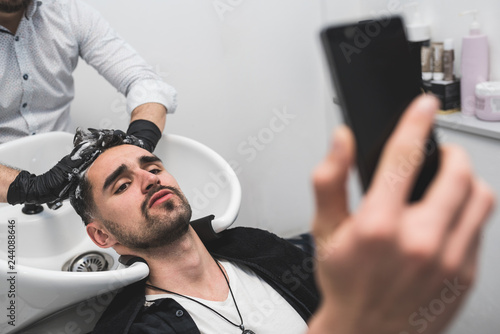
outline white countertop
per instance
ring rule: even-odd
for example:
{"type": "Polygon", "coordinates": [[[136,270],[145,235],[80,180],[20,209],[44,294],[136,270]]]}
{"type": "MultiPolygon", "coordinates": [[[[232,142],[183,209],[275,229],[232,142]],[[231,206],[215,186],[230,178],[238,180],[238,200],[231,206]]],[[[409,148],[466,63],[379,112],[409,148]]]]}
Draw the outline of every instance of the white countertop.
{"type": "Polygon", "coordinates": [[[451,114],[445,115],[437,115],[436,120],[436,124],[441,127],[450,129],[474,134],[497,139],[500,139],[500,121],[493,122],[480,120],[473,116],[463,116],[461,112],[456,112],[451,114]]]}

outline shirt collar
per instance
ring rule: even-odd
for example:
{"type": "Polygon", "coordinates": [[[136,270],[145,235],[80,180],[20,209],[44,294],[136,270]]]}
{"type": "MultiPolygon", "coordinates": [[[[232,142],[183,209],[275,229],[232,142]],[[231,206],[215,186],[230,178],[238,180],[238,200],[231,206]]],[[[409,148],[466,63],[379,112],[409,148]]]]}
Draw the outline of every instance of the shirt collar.
{"type": "Polygon", "coordinates": [[[42,4],[42,1],[40,0],[33,0],[31,2],[26,10],[25,15],[27,19],[31,19],[34,14],[37,10],[42,4]]]}

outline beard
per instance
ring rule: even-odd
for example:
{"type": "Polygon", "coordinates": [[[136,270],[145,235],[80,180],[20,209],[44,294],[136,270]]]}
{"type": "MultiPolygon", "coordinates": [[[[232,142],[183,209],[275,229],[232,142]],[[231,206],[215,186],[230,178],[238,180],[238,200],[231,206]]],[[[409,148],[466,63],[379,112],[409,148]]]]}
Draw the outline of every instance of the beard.
{"type": "Polygon", "coordinates": [[[145,219],[143,228],[138,233],[124,230],[117,223],[106,220],[103,223],[121,244],[129,248],[139,250],[147,250],[170,245],[181,239],[188,231],[192,212],[191,208],[184,194],[177,188],[166,186],[154,186],[148,193],[141,206],[142,213],[145,219]],[[158,191],[164,189],[169,189],[175,196],[158,205],[157,209],[161,210],[161,213],[153,215],[149,212],[148,203],[152,196],[158,191]],[[176,200],[180,201],[176,205],[176,200]]]}
{"type": "Polygon", "coordinates": [[[8,13],[12,13],[24,10],[28,7],[32,0],[0,0],[0,12],[8,13]]]}

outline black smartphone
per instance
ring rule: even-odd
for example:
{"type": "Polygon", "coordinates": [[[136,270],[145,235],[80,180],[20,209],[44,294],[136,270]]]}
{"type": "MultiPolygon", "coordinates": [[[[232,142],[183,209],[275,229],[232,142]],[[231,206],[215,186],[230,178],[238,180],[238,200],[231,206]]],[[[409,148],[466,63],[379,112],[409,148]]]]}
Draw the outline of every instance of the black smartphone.
{"type": "MultiPolygon", "coordinates": [[[[355,136],[357,151],[357,165],[364,190],[368,189],[385,143],[391,134],[405,109],[415,97],[422,93],[420,75],[413,63],[405,33],[403,20],[399,15],[378,20],[371,20],[328,27],[321,31],[321,39],[330,71],[332,81],[345,122],[352,130],[355,136]]],[[[431,132],[425,147],[425,162],[408,201],[415,201],[421,198],[436,172],[439,164],[439,153],[434,134],[431,132]]],[[[406,175],[394,175],[396,183],[398,178],[406,175]]],[[[402,171],[406,162],[402,161],[402,171]]]]}

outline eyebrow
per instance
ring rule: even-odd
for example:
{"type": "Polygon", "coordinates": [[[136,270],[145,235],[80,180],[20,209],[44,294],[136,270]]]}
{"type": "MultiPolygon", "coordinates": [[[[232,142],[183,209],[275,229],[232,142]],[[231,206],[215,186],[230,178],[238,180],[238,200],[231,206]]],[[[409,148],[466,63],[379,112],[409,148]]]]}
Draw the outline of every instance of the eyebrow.
{"type": "Polygon", "coordinates": [[[119,178],[119,176],[123,174],[124,172],[128,170],[128,167],[124,164],[122,164],[106,178],[103,187],[103,192],[113,183],[119,178]]]}
{"type": "Polygon", "coordinates": [[[144,155],[139,158],[139,163],[141,164],[145,164],[157,162],[162,162],[162,160],[158,157],[155,155],[144,155]]]}
{"type": "MultiPolygon", "coordinates": [[[[124,173],[129,169],[125,164],[122,164],[106,178],[103,187],[103,193],[112,184],[124,173]]],[[[146,164],[157,162],[162,162],[160,158],[155,155],[145,155],[140,157],[139,156],[138,160],[141,165],[146,164]]]]}

